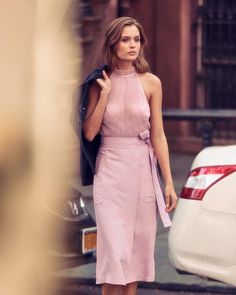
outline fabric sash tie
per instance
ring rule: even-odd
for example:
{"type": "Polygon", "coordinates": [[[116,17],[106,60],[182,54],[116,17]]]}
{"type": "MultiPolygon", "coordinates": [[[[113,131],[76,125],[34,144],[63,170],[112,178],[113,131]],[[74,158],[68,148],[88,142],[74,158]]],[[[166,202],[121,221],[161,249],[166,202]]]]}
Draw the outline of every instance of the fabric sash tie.
{"type": "Polygon", "coordinates": [[[146,143],[148,147],[151,164],[151,169],[153,182],[156,199],[158,207],[158,211],[159,211],[162,222],[165,228],[171,226],[171,221],[169,215],[165,210],[166,207],[163,195],[158,178],[156,165],[157,161],[151,144],[150,137],[150,133],[147,129],[145,131],[139,134],[139,137],[146,143]]]}

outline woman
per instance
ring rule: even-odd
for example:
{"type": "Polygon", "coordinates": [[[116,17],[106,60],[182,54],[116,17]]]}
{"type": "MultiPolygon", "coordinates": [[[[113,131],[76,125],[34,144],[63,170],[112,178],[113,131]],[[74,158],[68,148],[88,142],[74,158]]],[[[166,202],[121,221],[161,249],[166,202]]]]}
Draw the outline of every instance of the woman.
{"type": "Polygon", "coordinates": [[[97,157],[94,179],[94,201],[96,216],[98,236],[97,243],[97,259],[96,280],[97,284],[102,284],[102,295],[134,295],[139,281],[154,281],[154,251],[156,232],[157,207],[165,227],[171,225],[168,213],[176,207],[177,199],[173,184],[170,168],[167,142],[163,128],[161,105],[162,96],[160,79],[149,72],[149,67],[144,57],[143,51],[146,40],[142,27],[137,21],[129,17],[121,17],[111,23],[106,33],[103,51],[106,58],[109,72],[103,71],[103,78],[99,78],[90,86],[87,112],[83,127],[84,137],[91,142],[99,132],[101,136],[101,143],[97,157]],[[166,205],[164,202],[156,172],[156,157],[158,160],[165,183],[165,191],[166,205]]]}

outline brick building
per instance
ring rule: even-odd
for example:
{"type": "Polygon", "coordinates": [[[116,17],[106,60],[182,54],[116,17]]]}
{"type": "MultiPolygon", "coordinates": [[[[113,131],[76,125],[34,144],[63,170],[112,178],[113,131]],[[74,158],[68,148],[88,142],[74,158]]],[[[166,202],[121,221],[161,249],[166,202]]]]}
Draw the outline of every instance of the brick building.
{"type": "MultiPolygon", "coordinates": [[[[164,109],[176,108],[181,110],[188,109],[212,110],[214,114],[218,110],[236,110],[236,90],[234,86],[236,81],[236,22],[236,2],[231,0],[122,0],[84,0],[80,2],[82,42],[84,50],[84,75],[96,66],[102,63],[101,50],[104,32],[109,22],[116,17],[125,15],[133,17],[140,21],[143,26],[147,36],[149,45],[146,54],[153,73],[161,78],[163,89],[163,105],[164,109]]],[[[171,149],[182,151],[198,151],[202,147],[201,130],[202,123],[200,119],[194,122],[172,121],[164,123],[171,149]]],[[[236,135],[235,129],[236,125],[235,120],[209,122],[213,132],[213,144],[226,144],[235,143],[236,135]]]]}

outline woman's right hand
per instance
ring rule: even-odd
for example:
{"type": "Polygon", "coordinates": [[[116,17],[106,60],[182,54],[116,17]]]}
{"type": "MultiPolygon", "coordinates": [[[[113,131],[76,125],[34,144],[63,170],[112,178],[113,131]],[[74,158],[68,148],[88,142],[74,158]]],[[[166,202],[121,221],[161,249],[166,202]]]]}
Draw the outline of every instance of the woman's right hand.
{"type": "Polygon", "coordinates": [[[102,94],[103,93],[109,94],[109,93],[111,89],[111,82],[110,78],[109,78],[104,70],[103,71],[103,78],[105,79],[100,78],[96,79],[97,82],[100,86],[102,90],[102,94]]]}

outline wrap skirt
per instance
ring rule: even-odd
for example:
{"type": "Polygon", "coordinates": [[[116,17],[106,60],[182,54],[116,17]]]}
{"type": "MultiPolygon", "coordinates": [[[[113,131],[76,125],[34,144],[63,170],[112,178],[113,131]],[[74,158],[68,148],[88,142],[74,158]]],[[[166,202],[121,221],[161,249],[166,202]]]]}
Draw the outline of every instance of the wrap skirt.
{"type": "MultiPolygon", "coordinates": [[[[155,270],[154,253],[156,236],[158,204],[157,200],[163,198],[159,185],[158,192],[153,178],[153,173],[152,169],[153,159],[150,155],[150,144],[149,137],[105,137],[104,135],[97,157],[95,171],[93,191],[97,228],[97,249],[96,284],[108,283],[112,284],[125,285],[131,282],[138,281],[153,281],[155,277],[155,270]]],[[[169,219],[166,226],[169,225],[169,219]]]]}

